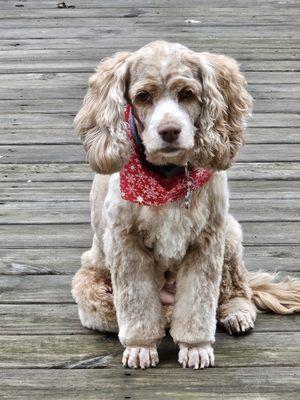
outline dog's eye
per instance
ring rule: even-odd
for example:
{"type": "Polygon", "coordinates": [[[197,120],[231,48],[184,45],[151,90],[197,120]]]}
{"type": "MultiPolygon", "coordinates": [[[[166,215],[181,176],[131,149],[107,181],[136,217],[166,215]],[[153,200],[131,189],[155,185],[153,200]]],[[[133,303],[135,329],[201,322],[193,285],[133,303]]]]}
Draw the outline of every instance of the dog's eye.
{"type": "Polygon", "coordinates": [[[138,93],[136,97],[138,101],[142,102],[143,103],[149,102],[151,100],[151,96],[149,92],[145,91],[138,93]]]}
{"type": "Polygon", "coordinates": [[[178,96],[180,101],[181,100],[189,99],[193,96],[193,92],[189,89],[183,89],[179,92],[178,96]]]}

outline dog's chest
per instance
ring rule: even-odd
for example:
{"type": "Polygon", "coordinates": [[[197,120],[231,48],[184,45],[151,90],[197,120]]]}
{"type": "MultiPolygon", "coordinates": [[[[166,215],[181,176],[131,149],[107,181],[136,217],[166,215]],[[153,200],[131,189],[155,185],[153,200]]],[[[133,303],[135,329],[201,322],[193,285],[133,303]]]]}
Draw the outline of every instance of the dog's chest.
{"type": "Polygon", "coordinates": [[[159,210],[144,206],[140,213],[138,221],[138,227],[141,233],[144,243],[147,247],[152,249],[156,260],[162,266],[170,267],[172,263],[176,264],[182,260],[185,255],[190,244],[194,242],[196,236],[198,236],[206,223],[207,215],[207,209],[204,204],[202,208],[198,209],[197,212],[187,211],[181,205],[179,208],[178,204],[170,203],[159,210]]]}

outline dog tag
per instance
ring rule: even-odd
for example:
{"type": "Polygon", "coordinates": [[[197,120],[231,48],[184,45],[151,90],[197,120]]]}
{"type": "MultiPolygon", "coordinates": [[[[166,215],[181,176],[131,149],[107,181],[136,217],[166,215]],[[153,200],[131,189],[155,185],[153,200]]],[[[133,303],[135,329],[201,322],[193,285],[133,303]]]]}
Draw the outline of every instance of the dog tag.
{"type": "Polygon", "coordinates": [[[189,209],[190,205],[190,200],[192,189],[192,188],[194,181],[192,177],[190,176],[189,171],[189,165],[188,162],[185,166],[185,183],[186,187],[185,202],[185,208],[188,209],[189,209]]]}

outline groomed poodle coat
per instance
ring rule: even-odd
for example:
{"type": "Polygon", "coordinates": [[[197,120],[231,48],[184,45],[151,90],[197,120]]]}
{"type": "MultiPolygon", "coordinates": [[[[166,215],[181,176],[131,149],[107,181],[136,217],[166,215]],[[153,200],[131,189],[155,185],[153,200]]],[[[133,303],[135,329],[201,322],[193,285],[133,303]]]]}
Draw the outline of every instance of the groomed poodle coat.
{"type": "MultiPolygon", "coordinates": [[[[72,293],[79,307],[79,316],[83,326],[101,331],[117,332],[124,347],[123,362],[125,366],[146,368],[158,364],[157,346],[167,327],[179,348],[179,361],[183,366],[197,369],[214,365],[213,347],[217,321],[230,334],[244,333],[254,327],[257,307],[283,313],[299,312],[299,282],[290,280],[275,284],[270,275],[263,273],[251,274],[246,271],[243,260],[241,225],[228,212],[228,193],[226,172],[243,143],[246,121],[251,109],[252,100],[245,87],[245,80],[234,60],[222,55],[194,52],[181,45],[161,41],[151,43],[132,53],[122,52],[103,60],[89,81],[89,88],[82,107],[75,119],[75,128],[81,137],[90,165],[96,173],[91,192],[91,217],[94,234],[92,248],[82,255],[82,266],[73,279],[72,293]],[[136,145],[124,111],[129,107],[131,123],[140,142],[138,157],[142,169],[159,178],[170,167],[185,191],[186,177],[200,171],[209,171],[209,178],[183,195],[168,199],[160,205],[143,204],[143,196],[129,202],[120,187],[129,169],[131,156],[136,145]],[[176,173],[181,174],[184,169],[185,173],[180,181],[176,173]]],[[[137,179],[146,191],[152,189],[146,179],[133,175],[133,185],[137,179]]]]}

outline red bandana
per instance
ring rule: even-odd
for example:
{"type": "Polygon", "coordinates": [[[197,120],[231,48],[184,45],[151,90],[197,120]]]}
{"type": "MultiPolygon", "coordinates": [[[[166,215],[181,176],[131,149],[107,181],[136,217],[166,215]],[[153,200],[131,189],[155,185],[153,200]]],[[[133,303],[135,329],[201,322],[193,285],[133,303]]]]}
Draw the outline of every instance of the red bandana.
{"type": "Polygon", "coordinates": [[[138,148],[133,138],[133,134],[132,129],[136,129],[130,124],[131,110],[130,106],[127,106],[125,113],[126,121],[128,124],[128,135],[132,143],[133,151],[128,162],[123,168],[120,173],[120,187],[122,199],[143,205],[152,206],[158,206],[186,197],[186,205],[188,208],[189,196],[191,192],[207,183],[213,173],[208,169],[199,169],[189,168],[187,176],[185,173],[184,168],[180,168],[180,172],[172,177],[167,177],[147,168],[140,160],[138,148]]]}

